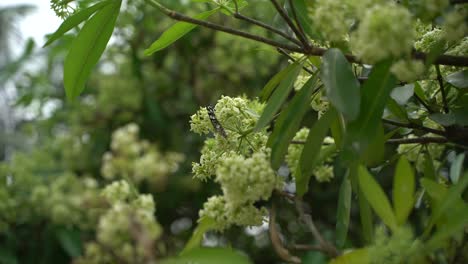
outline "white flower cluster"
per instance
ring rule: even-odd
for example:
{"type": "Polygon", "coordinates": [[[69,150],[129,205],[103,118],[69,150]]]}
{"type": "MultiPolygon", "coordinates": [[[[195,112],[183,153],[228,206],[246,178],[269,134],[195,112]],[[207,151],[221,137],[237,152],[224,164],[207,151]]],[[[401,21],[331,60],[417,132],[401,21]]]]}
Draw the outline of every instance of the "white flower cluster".
{"type": "Polygon", "coordinates": [[[111,207],[100,217],[97,227],[96,234],[97,243],[93,242],[87,244],[85,250],[85,254],[82,258],[78,260],[78,263],[111,263],[111,260],[116,258],[130,262],[144,263],[146,258],[149,254],[153,254],[155,249],[151,246],[162,233],[162,228],[156,221],[154,217],[155,211],[155,204],[152,196],[148,194],[131,193],[131,186],[125,181],[118,181],[107,186],[102,193],[111,207]],[[107,250],[112,249],[112,254],[107,250]]]}
{"type": "Polygon", "coordinates": [[[131,123],[115,131],[112,136],[111,151],[104,154],[103,159],[103,164],[101,168],[101,172],[104,177],[108,179],[114,179],[118,177],[128,177],[137,183],[141,182],[145,180],[159,187],[164,186],[166,178],[169,174],[174,172],[178,169],[178,165],[183,159],[183,155],[174,152],[162,153],[158,150],[156,146],[145,140],[139,140],[138,134],[140,130],[136,124],[131,123]]]}
{"type": "Polygon", "coordinates": [[[422,60],[411,60],[401,59],[394,63],[391,68],[391,72],[401,81],[406,82],[413,82],[420,78],[421,78],[425,71],[425,66],[422,60]]]}
{"type": "Polygon", "coordinates": [[[374,63],[389,58],[398,58],[410,54],[413,44],[414,38],[412,15],[407,9],[394,3],[389,3],[381,5],[376,5],[371,8],[367,9],[365,14],[360,23],[357,31],[351,34],[350,44],[354,54],[367,63],[374,63]]]}
{"type": "Polygon", "coordinates": [[[223,230],[233,225],[249,226],[262,224],[262,219],[267,213],[265,208],[255,208],[254,203],[261,200],[268,200],[275,188],[281,188],[283,183],[281,179],[270,166],[270,150],[265,148],[267,137],[265,129],[256,133],[251,132],[255,125],[263,108],[263,104],[240,97],[234,98],[223,96],[214,107],[216,119],[226,131],[227,139],[217,132],[210,120],[206,109],[202,108],[191,118],[191,130],[200,134],[214,133],[215,137],[206,139],[202,149],[199,163],[193,163],[193,172],[195,177],[201,180],[206,180],[214,176],[214,181],[220,184],[223,192],[223,196],[213,196],[204,204],[204,208],[200,212],[200,217],[208,217],[214,220],[218,230],[223,230]]]}
{"type": "MultiPolygon", "coordinates": [[[[318,182],[327,182],[331,180],[334,176],[333,171],[333,166],[325,164],[326,161],[330,161],[335,153],[327,150],[335,148],[333,138],[327,137],[324,141],[326,144],[323,145],[321,151],[321,156],[317,165],[313,171],[313,175],[318,182]]],[[[293,176],[296,177],[299,167],[299,163],[302,153],[303,145],[299,144],[291,144],[288,148],[288,152],[286,156],[286,162],[293,176]]],[[[293,140],[300,141],[304,141],[307,139],[309,132],[309,128],[303,128],[297,132],[293,140]]]]}
{"type": "Polygon", "coordinates": [[[206,108],[202,108],[195,114],[191,117],[191,130],[199,134],[204,134],[213,133],[215,137],[206,139],[202,149],[199,163],[192,163],[192,170],[195,177],[202,180],[206,180],[216,174],[216,167],[219,163],[229,152],[233,151],[245,156],[250,155],[252,151],[257,151],[264,147],[267,140],[267,136],[265,131],[261,131],[257,133],[251,133],[264,106],[257,101],[252,101],[239,97],[234,98],[223,96],[215,106],[215,114],[218,121],[225,131],[228,139],[224,139],[215,129],[209,118],[206,108]]]}

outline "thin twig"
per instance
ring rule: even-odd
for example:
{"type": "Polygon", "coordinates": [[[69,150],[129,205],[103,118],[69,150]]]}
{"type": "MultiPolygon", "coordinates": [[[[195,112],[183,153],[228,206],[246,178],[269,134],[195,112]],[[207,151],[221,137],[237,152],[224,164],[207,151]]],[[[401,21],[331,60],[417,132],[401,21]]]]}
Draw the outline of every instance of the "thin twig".
{"type": "Polygon", "coordinates": [[[441,74],[439,65],[436,64],[435,66],[437,75],[437,79],[440,87],[441,95],[442,93],[443,106],[444,112],[447,113],[449,112],[449,109],[447,100],[447,96],[443,83],[442,75],[441,74]]]}
{"type": "Polygon", "coordinates": [[[449,140],[443,137],[420,137],[418,138],[407,138],[391,139],[387,140],[386,143],[393,144],[421,144],[440,143],[447,143],[448,141],[449,140]]]}
{"type": "Polygon", "coordinates": [[[177,12],[167,8],[154,0],[146,0],[153,6],[157,8],[166,15],[176,20],[198,25],[215,30],[220,31],[252,40],[270,45],[270,46],[282,48],[286,50],[303,53],[304,52],[303,48],[293,45],[286,44],[282,43],[269,39],[256,35],[241,31],[228,27],[220,25],[210,22],[189,17],[177,12]]]}
{"type": "MultiPolygon", "coordinates": [[[[296,61],[291,55],[284,50],[280,48],[277,48],[278,52],[284,55],[289,59],[294,62],[296,61]]],[[[315,73],[310,69],[308,68],[304,65],[302,65],[302,68],[308,73],[312,75],[313,74],[315,73]]]]}
{"type": "MultiPolygon", "coordinates": [[[[166,15],[176,20],[198,25],[215,30],[238,36],[260,42],[275,47],[312,56],[322,56],[328,49],[312,46],[307,51],[302,47],[282,43],[262,37],[228,27],[206,21],[193,18],[184,15],[169,9],[154,0],[146,0],[153,6],[157,8],[166,15]]],[[[468,66],[468,57],[463,56],[439,55],[432,64],[456,66],[468,66]]],[[[427,53],[417,52],[412,53],[413,58],[419,59],[425,61],[427,57],[427,53]]],[[[361,63],[353,54],[345,54],[345,56],[349,62],[356,63],[361,63]]]]}
{"type": "Polygon", "coordinates": [[[426,102],[415,93],[414,92],[414,97],[416,98],[418,102],[424,106],[428,112],[428,113],[432,113],[434,112],[429,106],[426,102]]]}
{"type": "Polygon", "coordinates": [[[282,242],[280,236],[279,232],[276,227],[276,209],[274,203],[270,211],[269,224],[270,241],[271,240],[273,247],[278,256],[282,259],[287,262],[297,263],[301,263],[301,260],[297,257],[290,254],[288,250],[284,247],[282,242]]]}
{"type": "Polygon", "coordinates": [[[309,50],[310,46],[310,45],[307,39],[302,33],[294,24],[293,22],[289,17],[285,9],[281,7],[277,1],[275,0],[270,0],[280,15],[285,21],[299,39],[303,44],[306,49],[309,50]]]}
{"type": "Polygon", "coordinates": [[[305,214],[304,210],[303,209],[303,204],[302,200],[298,197],[297,199],[296,197],[296,208],[298,212],[300,217],[304,222],[311,232],[315,240],[317,240],[324,253],[331,257],[335,257],[339,255],[341,255],[340,254],[336,247],[329,243],[329,242],[325,240],[318,230],[314,223],[310,214],[305,214]]]}
{"type": "Polygon", "coordinates": [[[243,15],[239,13],[239,11],[237,1],[234,1],[235,7],[235,13],[232,15],[236,18],[253,24],[263,28],[269,31],[279,35],[284,38],[300,46],[303,44],[298,40],[297,39],[290,36],[286,33],[267,24],[263,22],[243,15]]]}
{"type": "MultiPolygon", "coordinates": [[[[303,36],[306,36],[305,32],[298,18],[293,1],[292,0],[288,0],[289,4],[290,7],[293,15],[294,21],[295,19],[296,24],[298,27],[298,29],[303,36]]],[[[307,44],[309,44],[308,41],[307,44]]]]}
{"type": "Polygon", "coordinates": [[[400,127],[412,128],[418,130],[424,131],[430,133],[436,134],[439,135],[444,136],[446,135],[445,131],[434,129],[426,127],[412,123],[402,123],[395,121],[386,119],[382,119],[382,122],[385,123],[395,126],[400,127]]]}

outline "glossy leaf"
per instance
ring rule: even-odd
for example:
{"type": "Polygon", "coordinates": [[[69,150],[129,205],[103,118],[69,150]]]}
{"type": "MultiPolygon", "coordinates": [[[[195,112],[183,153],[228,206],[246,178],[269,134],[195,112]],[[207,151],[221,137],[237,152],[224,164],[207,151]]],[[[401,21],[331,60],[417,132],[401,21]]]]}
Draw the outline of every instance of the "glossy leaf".
{"type": "Polygon", "coordinates": [[[341,248],[343,247],[346,241],[349,226],[351,207],[352,191],[350,179],[348,177],[344,177],[340,188],[338,200],[338,205],[336,221],[336,245],[341,248]]]}
{"type": "Polygon", "coordinates": [[[326,94],[332,105],[350,121],[354,120],[358,117],[360,109],[360,94],[359,83],[353,72],[350,64],[339,49],[330,49],[323,55],[322,59],[321,78],[323,83],[324,83],[326,94]]]}
{"type": "Polygon", "coordinates": [[[305,33],[312,38],[316,39],[318,38],[318,34],[313,29],[312,21],[309,17],[308,8],[306,1],[307,0],[293,0],[294,4],[295,10],[297,14],[298,21],[301,25],[305,33]]]}
{"type": "Polygon", "coordinates": [[[288,96],[299,73],[301,69],[300,67],[294,67],[294,69],[287,73],[284,78],[279,84],[271,96],[267,103],[265,108],[262,113],[255,127],[254,131],[258,131],[270,123],[270,122],[274,117],[288,96]]]}
{"type": "Polygon", "coordinates": [[[365,167],[359,165],[358,172],[358,176],[359,186],[367,200],[372,208],[380,218],[390,229],[395,230],[397,225],[396,218],[389,201],[382,188],[368,171],[365,167]]]}
{"type": "Polygon", "coordinates": [[[394,177],[393,186],[393,201],[395,212],[396,219],[399,225],[403,225],[404,224],[412,209],[414,204],[415,178],[413,170],[410,164],[407,159],[403,156],[401,156],[397,164],[394,177]]]}
{"type": "Polygon", "coordinates": [[[114,1],[101,9],[92,17],[87,21],[73,42],[64,63],[64,85],[68,99],[73,99],[79,95],[83,90],[88,77],[100,58],[112,34],[119,11],[121,2],[119,1],[114,1]]]}
{"type": "Polygon", "coordinates": [[[298,195],[301,196],[307,192],[308,188],[308,184],[314,168],[315,167],[320,154],[321,147],[324,139],[330,127],[331,123],[336,116],[336,112],[332,107],[311,127],[307,138],[300,158],[299,165],[299,169],[300,173],[296,177],[296,190],[298,195]]]}
{"type": "Polygon", "coordinates": [[[49,45],[58,39],[62,36],[67,32],[77,26],[81,23],[89,18],[93,14],[104,7],[112,2],[111,0],[107,0],[98,3],[92,6],[85,9],[81,9],[72,15],[67,18],[59,27],[54,33],[49,36],[47,41],[43,47],[45,47],[49,45]]]}
{"type": "Polygon", "coordinates": [[[447,82],[454,86],[454,87],[461,88],[468,88],[468,70],[463,70],[451,74],[446,77],[447,82]]]}
{"type": "MultiPolygon", "coordinates": [[[[197,25],[185,22],[178,22],[169,28],[154,42],[144,52],[145,55],[148,56],[167,47],[194,29],[197,25]]],[[[218,12],[219,8],[203,12],[194,16],[195,19],[201,20],[205,20],[214,13],[218,12]]]]}
{"type": "Polygon", "coordinates": [[[349,132],[352,138],[359,143],[358,145],[360,152],[366,149],[368,144],[372,141],[376,134],[387,101],[390,97],[390,93],[396,82],[396,80],[390,72],[391,62],[383,62],[374,66],[368,80],[365,83],[362,88],[361,95],[361,110],[358,119],[349,124],[349,132]]]}
{"type": "Polygon", "coordinates": [[[456,158],[451,165],[450,172],[450,178],[452,182],[452,183],[456,184],[457,183],[462,172],[465,155],[466,154],[462,153],[458,155],[457,156],[456,158]]]}
{"type": "Polygon", "coordinates": [[[206,217],[202,217],[204,218],[199,219],[197,227],[194,230],[190,239],[185,246],[181,253],[182,254],[184,254],[196,248],[200,247],[204,234],[215,226],[215,222],[213,219],[206,217]]]}
{"type": "Polygon", "coordinates": [[[400,105],[405,105],[408,101],[413,95],[414,93],[414,84],[407,84],[407,85],[396,87],[392,90],[390,95],[392,99],[393,99],[400,105]]]}
{"type": "Polygon", "coordinates": [[[188,251],[181,255],[177,257],[161,261],[162,264],[186,264],[190,263],[209,264],[216,264],[220,263],[229,264],[248,264],[252,263],[246,255],[236,251],[230,248],[195,248],[195,249],[188,251]]]}
{"type": "Polygon", "coordinates": [[[298,70],[301,66],[299,63],[295,62],[295,63],[290,64],[272,77],[264,87],[261,92],[260,97],[262,101],[266,101],[273,91],[278,85],[290,72],[294,70],[298,70]]]}
{"type": "Polygon", "coordinates": [[[365,148],[361,154],[361,160],[366,164],[364,165],[370,166],[370,167],[379,165],[383,160],[384,159],[385,145],[385,139],[384,130],[382,125],[380,121],[377,129],[375,135],[372,140],[368,145],[366,149],[365,148]]]}
{"type": "Polygon", "coordinates": [[[272,150],[271,155],[271,161],[273,169],[278,169],[280,166],[287,151],[290,141],[292,140],[299,128],[304,115],[309,108],[310,99],[313,92],[317,85],[318,76],[317,74],[311,77],[303,86],[299,92],[294,97],[285,109],[283,110],[278,118],[273,131],[269,137],[267,144],[272,150]]]}
{"type": "Polygon", "coordinates": [[[370,263],[370,258],[369,253],[367,248],[363,248],[361,249],[357,249],[350,252],[348,252],[330,261],[329,264],[366,264],[370,263]]]}

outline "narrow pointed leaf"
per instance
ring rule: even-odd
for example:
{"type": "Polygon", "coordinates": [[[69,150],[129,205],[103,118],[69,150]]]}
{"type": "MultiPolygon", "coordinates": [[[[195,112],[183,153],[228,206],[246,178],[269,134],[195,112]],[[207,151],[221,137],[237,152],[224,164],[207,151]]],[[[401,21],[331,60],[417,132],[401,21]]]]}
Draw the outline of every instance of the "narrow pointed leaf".
{"type": "MultiPolygon", "coordinates": [[[[151,44],[149,48],[144,51],[144,55],[148,56],[167,47],[194,29],[197,25],[185,22],[177,22],[172,26],[165,31],[156,41],[151,44]]],[[[206,11],[196,15],[194,18],[200,20],[206,20],[210,16],[217,12],[218,12],[219,8],[217,8],[212,10],[206,11]]]]}
{"type": "Polygon", "coordinates": [[[338,202],[338,207],[336,221],[337,221],[336,226],[336,243],[338,247],[342,248],[346,241],[349,226],[351,207],[352,191],[350,179],[348,177],[344,177],[343,181],[340,188],[338,202]]]}
{"type": "Polygon", "coordinates": [[[465,155],[466,154],[462,153],[458,155],[451,165],[450,172],[450,178],[452,182],[452,183],[456,184],[457,183],[462,172],[465,155]]]}
{"type": "Polygon", "coordinates": [[[290,64],[272,77],[264,87],[261,92],[260,97],[262,101],[266,101],[273,91],[278,85],[287,75],[287,74],[296,69],[302,66],[298,63],[296,62],[291,64],[290,64]]]}
{"type": "Polygon", "coordinates": [[[294,97],[285,109],[283,110],[278,118],[273,132],[269,137],[267,144],[272,150],[271,159],[272,166],[275,170],[279,168],[286,152],[290,142],[299,128],[304,115],[310,107],[309,104],[312,93],[317,85],[318,75],[316,75],[311,77],[303,86],[299,92],[294,97]]]}
{"type": "Polygon", "coordinates": [[[328,263],[330,264],[367,264],[371,263],[370,254],[368,249],[366,248],[360,248],[362,249],[357,249],[346,253],[337,257],[337,258],[333,259],[328,263]]]}
{"type": "Polygon", "coordinates": [[[265,108],[262,113],[255,127],[254,131],[257,132],[267,125],[268,125],[282,105],[288,96],[299,73],[301,69],[300,67],[296,67],[286,74],[284,78],[279,84],[271,96],[267,103],[265,108]]]}
{"type": "Polygon", "coordinates": [[[446,77],[448,83],[458,88],[468,88],[468,70],[463,70],[451,74],[446,77]]]}
{"type": "Polygon", "coordinates": [[[383,223],[387,225],[390,229],[395,230],[397,226],[396,218],[389,201],[382,188],[368,171],[364,166],[360,166],[358,170],[358,177],[359,185],[363,193],[370,205],[376,213],[379,216],[383,223]]]}
{"type": "Polygon", "coordinates": [[[371,244],[373,240],[374,233],[373,222],[373,216],[372,211],[370,205],[365,196],[361,188],[359,188],[358,197],[359,206],[360,218],[362,229],[364,239],[366,243],[367,244],[371,244]]]}
{"type": "Polygon", "coordinates": [[[331,123],[337,116],[335,110],[331,107],[312,127],[307,138],[301,155],[299,163],[300,173],[296,177],[296,190],[298,195],[301,196],[307,192],[308,188],[308,184],[314,168],[320,155],[320,152],[323,141],[329,130],[331,123]]]}
{"type": "Polygon", "coordinates": [[[375,136],[387,101],[390,97],[390,93],[394,86],[395,86],[396,80],[390,72],[391,62],[386,61],[375,65],[371,73],[369,78],[362,87],[361,96],[361,110],[358,118],[349,125],[349,132],[354,141],[358,142],[359,151],[364,151],[375,136]]]}
{"type": "Polygon", "coordinates": [[[197,227],[194,230],[190,239],[185,246],[181,253],[181,255],[182,255],[196,248],[200,247],[204,234],[208,231],[214,228],[215,224],[215,222],[212,218],[204,217],[200,219],[199,219],[197,227]]]}
{"type": "Polygon", "coordinates": [[[97,11],[101,9],[112,2],[111,0],[107,0],[98,3],[92,6],[85,9],[81,9],[77,12],[66,19],[53,34],[49,37],[47,41],[43,47],[45,47],[49,45],[62,36],[67,32],[77,26],[81,23],[89,18],[93,14],[97,11]]]}
{"type": "Polygon", "coordinates": [[[252,263],[246,255],[231,248],[211,247],[205,247],[201,248],[196,248],[181,255],[173,258],[162,260],[157,263],[166,264],[187,264],[191,263],[208,264],[216,264],[220,263],[227,264],[250,264],[252,263]]]}
{"type": "Polygon", "coordinates": [[[396,217],[399,225],[403,225],[405,222],[413,207],[414,203],[415,179],[414,173],[410,164],[407,159],[403,156],[401,156],[397,164],[394,177],[393,188],[393,201],[395,212],[396,217]]]}
{"type": "Polygon", "coordinates": [[[75,99],[83,90],[88,77],[100,58],[112,34],[119,11],[121,2],[115,1],[96,12],[96,14],[87,21],[72,44],[64,63],[64,84],[68,100],[75,99]]]}
{"type": "Polygon", "coordinates": [[[349,63],[346,58],[339,49],[329,49],[322,57],[321,79],[324,84],[326,93],[327,96],[333,106],[346,117],[346,119],[351,121],[357,119],[360,109],[360,94],[359,83],[355,76],[349,63]]]}

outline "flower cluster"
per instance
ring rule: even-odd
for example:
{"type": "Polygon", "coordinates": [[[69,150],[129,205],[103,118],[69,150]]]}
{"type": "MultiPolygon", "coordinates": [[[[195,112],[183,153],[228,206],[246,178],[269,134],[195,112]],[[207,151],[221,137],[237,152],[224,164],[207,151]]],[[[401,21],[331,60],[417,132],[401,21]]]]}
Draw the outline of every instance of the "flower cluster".
{"type": "Polygon", "coordinates": [[[125,260],[127,262],[132,262],[145,263],[153,254],[155,249],[153,247],[156,240],[162,233],[162,228],[156,221],[154,217],[155,209],[154,201],[152,195],[139,194],[136,192],[131,192],[132,187],[125,181],[119,181],[107,186],[102,192],[102,194],[111,207],[100,217],[97,227],[96,234],[96,242],[91,242],[86,245],[85,250],[85,255],[76,262],[79,263],[108,263],[113,259],[125,260]]]}
{"type": "Polygon", "coordinates": [[[51,8],[59,18],[64,19],[68,17],[73,11],[73,10],[69,4],[74,0],[50,0],[50,6],[51,8]]]}
{"type": "Polygon", "coordinates": [[[356,32],[351,35],[350,43],[354,54],[367,63],[375,63],[387,58],[400,57],[410,54],[414,39],[414,32],[412,32],[413,24],[411,13],[405,8],[394,3],[389,3],[382,5],[376,5],[367,10],[356,32]]]}
{"type": "Polygon", "coordinates": [[[368,251],[369,253],[370,263],[389,263],[387,264],[396,263],[403,263],[407,261],[412,264],[420,256],[422,244],[417,240],[415,240],[412,232],[409,228],[403,227],[398,228],[389,238],[384,227],[379,227],[376,231],[375,240],[374,244],[370,246],[368,251]]]}
{"type": "Polygon", "coordinates": [[[183,156],[179,153],[169,152],[164,154],[159,151],[156,146],[145,140],[140,140],[138,136],[139,130],[137,124],[131,123],[113,132],[111,146],[111,152],[104,153],[101,171],[102,175],[108,179],[115,179],[119,177],[129,178],[137,184],[145,180],[158,187],[164,186],[166,178],[169,174],[175,172],[178,168],[178,164],[183,160],[183,156]]]}
{"type": "Polygon", "coordinates": [[[215,220],[217,230],[223,230],[233,225],[249,226],[261,224],[266,212],[265,208],[258,208],[254,206],[255,202],[269,199],[274,189],[282,187],[283,182],[270,165],[270,150],[266,147],[267,135],[265,130],[253,133],[253,129],[263,108],[263,104],[240,97],[234,98],[223,96],[214,107],[217,120],[226,132],[226,139],[218,133],[211,122],[206,109],[202,107],[191,119],[191,130],[200,134],[214,133],[215,137],[206,139],[201,154],[200,161],[193,164],[193,172],[195,177],[201,180],[207,180],[214,177],[214,181],[220,184],[223,192],[223,196],[213,196],[204,204],[204,208],[200,212],[200,217],[208,217],[215,220]]]}
{"type": "MultiPolygon", "coordinates": [[[[317,165],[314,170],[313,175],[318,182],[327,182],[331,180],[334,176],[333,171],[333,167],[325,163],[328,162],[333,158],[335,147],[333,138],[327,136],[323,142],[327,144],[322,145],[321,152],[317,165]]],[[[288,148],[288,152],[286,156],[286,162],[293,176],[296,177],[299,167],[299,163],[302,153],[303,145],[299,144],[291,144],[288,148]]],[[[304,141],[307,139],[309,132],[309,128],[303,128],[297,132],[293,140],[298,141],[304,141]]]]}
{"type": "Polygon", "coordinates": [[[424,63],[420,60],[411,60],[401,59],[394,63],[391,68],[391,72],[401,81],[406,82],[412,82],[418,79],[423,75],[425,71],[425,67],[424,63]]]}

